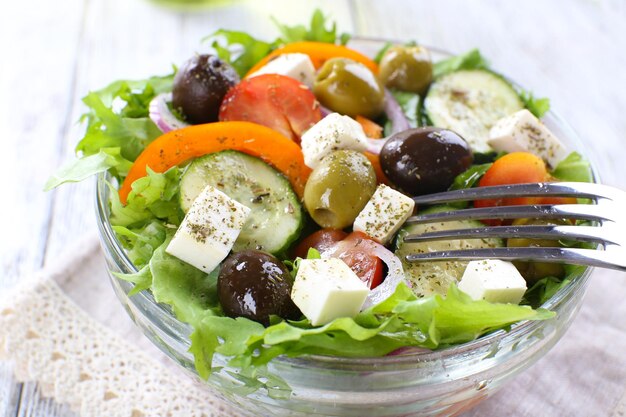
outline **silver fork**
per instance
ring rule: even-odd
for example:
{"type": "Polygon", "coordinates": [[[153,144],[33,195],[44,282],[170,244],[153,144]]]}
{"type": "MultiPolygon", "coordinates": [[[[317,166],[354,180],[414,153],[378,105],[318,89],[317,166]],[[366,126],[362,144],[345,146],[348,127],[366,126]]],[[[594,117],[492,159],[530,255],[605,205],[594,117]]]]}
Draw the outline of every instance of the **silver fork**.
{"type": "Polygon", "coordinates": [[[406,260],[412,262],[451,260],[497,259],[510,260],[541,260],[545,262],[559,262],[607,268],[626,271],[626,192],[606,185],[570,182],[548,182],[472,188],[413,197],[417,205],[438,204],[481,199],[535,196],[573,197],[592,200],[593,204],[525,205],[461,209],[414,216],[408,219],[407,223],[427,223],[468,219],[507,219],[526,218],[587,220],[591,225],[541,225],[497,226],[447,230],[405,236],[403,241],[412,242],[453,239],[508,238],[515,237],[590,242],[599,244],[598,249],[588,249],[565,247],[510,247],[455,250],[406,255],[406,260]]]}

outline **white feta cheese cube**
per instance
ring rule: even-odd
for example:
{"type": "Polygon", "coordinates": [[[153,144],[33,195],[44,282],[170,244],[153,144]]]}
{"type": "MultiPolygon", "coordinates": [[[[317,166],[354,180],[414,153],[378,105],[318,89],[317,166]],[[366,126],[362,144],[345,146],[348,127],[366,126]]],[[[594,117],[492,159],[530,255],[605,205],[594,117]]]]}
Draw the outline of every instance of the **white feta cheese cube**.
{"type": "Polygon", "coordinates": [[[341,317],[353,317],[358,314],[369,292],[367,285],[341,260],[337,258],[327,259],[305,259],[300,261],[300,265],[292,287],[291,298],[309,320],[313,326],[319,326],[341,317]]]}
{"type": "Polygon", "coordinates": [[[479,300],[485,300],[496,303],[508,303],[519,304],[527,288],[525,280],[512,263],[500,260],[488,260],[469,261],[458,287],[460,290],[470,295],[472,299],[479,300]]]}
{"type": "Polygon", "coordinates": [[[523,151],[532,153],[542,158],[547,164],[550,169],[554,169],[558,163],[568,155],[568,151],[561,141],[537,118],[527,109],[523,109],[501,119],[491,128],[490,133],[489,145],[496,151],[512,152],[523,151]]]}
{"type": "Polygon", "coordinates": [[[264,74],[279,74],[293,78],[312,89],[315,78],[315,69],[313,64],[308,55],[301,53],[288,53],[279,55],[255,72],[247,77],[249,78],[264,74]]]}
{"type": "Polygon", "coordinates": [[[367,138],[360,124],[350,117],[341,115],[337,113],[331,113],[318,122],[302,135],[301,140],[301,145],[305,164],[312,169],[315,168],[324,157],[334,151],[344,149],[359,151],[364,151],[367,147],[367,138]]]}
{"type": "Polygon", "coordinates": [[[410,198],[399,192],[383,184],[380,184],[371,198],[355,220],[353,226],[353,230],[363,232],[381,244],[386,244],[400,228],[405,221],[410,217],[413,212],[416,203],[410,198]]]}
{"type": "Polygon", "coordinates": [[[174,237],[167,246],[166,252],[182,260],[207,273],[213,271],[228,254],[232,248],[250,212],[249,208],[232,199],[222,192],[208,184],[194,201],[191,207],[184,218],[174,237]]]}

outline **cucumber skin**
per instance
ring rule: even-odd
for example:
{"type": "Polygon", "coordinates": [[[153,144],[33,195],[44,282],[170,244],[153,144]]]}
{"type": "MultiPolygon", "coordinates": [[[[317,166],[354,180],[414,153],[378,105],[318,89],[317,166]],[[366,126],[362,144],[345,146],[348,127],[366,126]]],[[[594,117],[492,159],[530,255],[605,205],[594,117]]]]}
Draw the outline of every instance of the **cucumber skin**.
{"type": "Polygon", "coordinates": [[[297,228],[290,236],[281,247],[271,253],[280,259],[289,259],[288,252],[293,245],[297,242],[302,235],[307,221],[307,214],[302,205],[300,203],[299,207],[300,215],[300,220],[297,228]]]}
{"type": "MultiPolygon", "coordinates": [[[[188,165],[182,176],[179,197],[181,211],[187,211],[194,198],[187,198],[189,193],[185,191],[185,176],[196,170],[204,171],[202,164],[208,164],[213,158],[228,158],[230,154],[235,160],[232,164],[248,164],[257,165],[268,171],[264,175],[274,174],[270,179],[277,181],[271,185],[263,184],[264,189],[281,187],[289,191],[280,194],[278,198],[283,197],[287,198],[287,203],[293,207],[294,212],[289,214],[283,214],[296,220],[297,224],[283,239],[281,243],[277,245],[262,246],[262,250],[273,254],[279,257],[283,256],[292,245],[300,236],[304,227],[305,219],[305,212],[287,178],[281,173],[257,157],[233,150],[227,150],[205,155],[195,159],[188,165]]],[[[257,239],[250,243],[238,239],[233,249],[237,251],[247,249],[256,249],[259,243],[258,234],[257,239]]],[[[260,208],[239,196],[232,192],[229,196],[253,210],[260,208]]],[[[274,236],[280,231],[280,227],[273,227],[269,225],[268,232],[274,236]]],[[[210,184],[219,189],[223,188],[213,184],[211,178],[207,178],[202,187],[210,184]]],[[[243,194],[248,189],[245,184],[234,188],[243,189],[243,194]]],[[[240,235],[240,239],[246,235],[246,226],[240,235]]],[[[246,177],[246,180],[254,180],[255,178],[246,177]]],[[[224,161],[217,160],[218,165],[224,161]]],[[[225,169],[221,172],[228,173],[225,169]]],[[[229,180],[223,180],[224,184],[229,180]]],[[[277,204],[285,200],[281,199],[277,204]]],[[[274,194],[273,199],[278,197],[274,194]]]]}
{"type": "Polygon", "coordinates": [[[433,126],[433,124],[428,115],[426,111],[425,104],[425,99],[428,93],[428,90],[424,95],[420,97],[418,108],[418,126],[420,127],[429,126],[433,126]]]}

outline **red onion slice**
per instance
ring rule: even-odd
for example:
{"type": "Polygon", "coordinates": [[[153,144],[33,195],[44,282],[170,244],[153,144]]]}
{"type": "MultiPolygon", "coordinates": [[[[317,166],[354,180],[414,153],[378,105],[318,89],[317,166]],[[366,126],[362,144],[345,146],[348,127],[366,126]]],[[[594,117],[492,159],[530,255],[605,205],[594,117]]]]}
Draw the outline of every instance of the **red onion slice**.
{"type": "Polygon", "coordinates": [[[371,138],[367,138],[366,149],[366,151],[376,155],[379,155],[382,149],[388,138],[375,139],[371,138]]]}
{"type": "MultiPolygon", "coordinates": [[[[394,293],[398,284],[405,279],[405,276],[402,264],[399,258],[386,248],[380,244],[368,239],[361,239],[358,244],[360,248],[368,251],[380,259],[387,265],[388,271],[387,275],[383,282],[374,289],[370,291],[360,310],[364,310],[382,302],[394,293]]],[[[339,254],[349,249],[354,248],[354,244],[344,241],[340,241],[327,250],[321,253],[322,258],[338,257],[339,254]]]]}
{"type": "Polygon", "coordinates": [[[410,128],[410,124],[400,106],[391,92],[387,89],[385,89],[385,95],[384,110],[387,117],[391,122],[392,126],[391,135],[406,130],[410,128]]]}
{"type": "Polygon", "coordinates": [[[412,346],[405,346],[397,349],[387,354],[387,356],[396,356],[409,355],[423,353],[430,353],[433,351],[430,349],[412,346]]]}
{"type": "Polygon", "coordinates": [[[189,124],[177,118],[170,110],[167,103],[172,101],[172,93],[162,93],[153,98],[149,105],[149,117],[164,134],[170,131],[179,129],[190,126],[189,124]]]}
{"type": "Polygon", "coordinates": [[[332,113],[333,113],[333,111],[324,106],[320,104],[319,105],[321,114],[322,118],[323,118],[332,113]]]}
{"type": "Polygon", "coordinates": [[[378,243],[372,241],[368,241],[368,244],[373,246],[374,254],[384,262],[388,268],[388,272],[383,282],[374,289],[370,291],[361,309],[363,310],[380,303],[385,300],[394,293],[398,284],[405,279],[405,276],[402,264],[399,258],[386,248],[378,243]]]}
{"type": "Polygon", "coordinates": [[[393,95],[389,90],[385,89],[385,99],[384,110],[387,117],[391,122],[392,127],[390,136],[380,139],[367,138],[366,151],[378,155],[389,137],[394,134],[411,128],[410,124],[400,106],[393,95]]]}

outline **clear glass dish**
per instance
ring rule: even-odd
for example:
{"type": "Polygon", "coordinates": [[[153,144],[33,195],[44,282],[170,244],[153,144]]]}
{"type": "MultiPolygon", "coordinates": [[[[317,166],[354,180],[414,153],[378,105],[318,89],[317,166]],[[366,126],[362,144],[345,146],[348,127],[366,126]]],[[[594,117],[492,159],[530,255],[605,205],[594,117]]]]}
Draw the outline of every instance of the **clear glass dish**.
{"type": "MultiPolygon", "coordinates": [[[[506,382],[529,367],[550,350],[564,334],[580,308],[592,269],[588,269],[574,279],[543,306],[557,313],[555,318],[546,321],[524,322],[513,325],[509,332],[497,331],[472,342],[441,350],[375,358],[347,358],[310,355],[296,358],[279,357],[270,362],[267,370],[285,380],[293,390],[289,398],[277,398],[262,390],[245,395],[231,387],[238,382],[227,373],[226,358],[216,355],[214,365],[224,367],[220,372],[212,375],[206,383],[216,393],[237,406],[258,416],[303,416],[318,415],[341,416],[453,416],[469,409],[494,393],[506,382]]],[[[194,369],[192,354],[188,353],[191,328],[175,318],[168,306],[158,304],[147,290],[129,298],[133,284],[116,278],[112,273],[132,273],[136,272],[109,224],[109,192],[106,184],[107,174],[97,176],[96,197],[96,212],[101,241],[114,291],[131,318],[149,339],[193,377],[200,379],[194,369]]],[[[582,145],[570,127],[551,111],[544,119],[545,123],[572,150],[582,151],[582,145]]],[[[383,46],[383,40],[359,38],[352,41],[350,46],[372,56],[383,46]]],[[[444,52],[430,48],[435,60],[450,56],[444,52]]]]}

